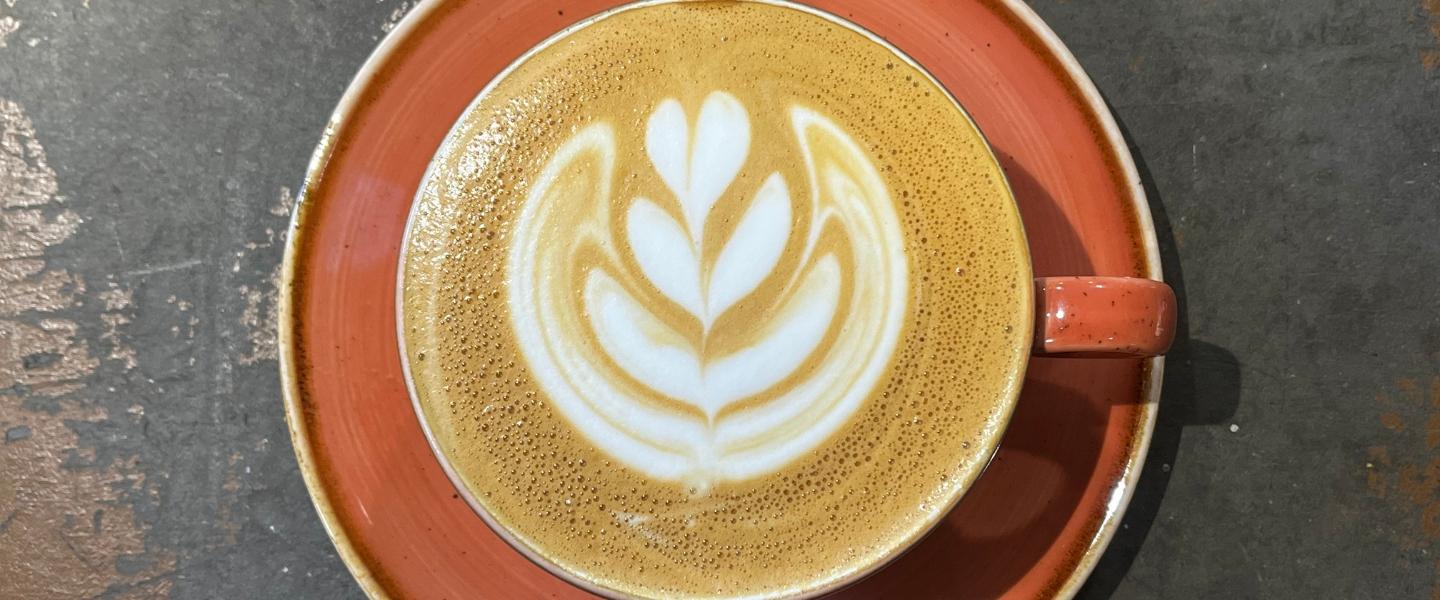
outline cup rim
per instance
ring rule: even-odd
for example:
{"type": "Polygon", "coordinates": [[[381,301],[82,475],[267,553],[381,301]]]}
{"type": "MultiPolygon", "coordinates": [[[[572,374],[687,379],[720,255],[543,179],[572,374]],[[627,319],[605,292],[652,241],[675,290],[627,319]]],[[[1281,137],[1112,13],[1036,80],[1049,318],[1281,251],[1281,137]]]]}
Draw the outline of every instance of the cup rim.
{"type": "MultiPolygon", "coordinates": [[[[798,11],[815,16],[859,34],[882,47],[923,76],[944,95],[980,140],[987,160],[999,176],[1010,218],[1016,225],[1019,260],[1016,267],[1027,284],[1020,287],[1022,319],[1017,363],[996,403],[993,426],[971,450],[980,465],[923,524],[880,557],[840,577],[826,580],[817,587],[792,589],[758,598],[810,599],[833,593],[862,581],[902,557],[936,528],[975,484],[994,459],[1015,410],[1030,359],[1034,324],[1033,269],[1026,230],[1011,186],[990,141],[966,108],[929,70],[898,47],[860,25],[828,11],[789,0],[743,0],[798,11]]],[[[415,386],[407,350],[404,320],[404,278],[411,233],[422,188],[416,190],[407,213],[397,260],[395,295],[397,347],[406,391],[429,448],[456,491],[476,515],[502,540],[536,566],[576,587],[602,597],[625,599],[633,596],[584,577],[548,559],[496,520],[469,488],[437,440],[415,386]]],[[[455,138],[466,116],[505,78],[527,61],[573,33],[620,13],[659,5],[683,3],[688,0],[635,0],[601,11],[556,31],[511,61],[485,84],[455,120],[435,152],[440,154],[455,138]]],[[[423,182],[430,180],[436,166],[433,158],[419,180],[423,182]]]]}

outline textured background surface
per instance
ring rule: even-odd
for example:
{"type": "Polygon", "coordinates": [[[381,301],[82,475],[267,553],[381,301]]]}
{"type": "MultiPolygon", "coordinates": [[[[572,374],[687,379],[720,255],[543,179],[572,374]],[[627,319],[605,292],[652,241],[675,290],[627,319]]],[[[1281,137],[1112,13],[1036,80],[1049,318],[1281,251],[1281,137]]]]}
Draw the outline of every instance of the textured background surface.
{"type": "MultiPolygon", "coordinates": [[[[291,452],[279,398],[272,313],[282,228],[312,146],[348,79],[411,3],[398,0],[223,2],[216,0],[0,0],[0,597],[207,598],[359,597],[312,511],[291,452]]],[[[1039,0],[1034,4],[1089,70],[1127,130],[1149,182],[1170,278],[1185,297],[1186,334],[1172,357],[1154,450],[1122,532],[1085,591],[1086,598],[1440,597],[1440,254],[1440,0],[1039,0]]]]}

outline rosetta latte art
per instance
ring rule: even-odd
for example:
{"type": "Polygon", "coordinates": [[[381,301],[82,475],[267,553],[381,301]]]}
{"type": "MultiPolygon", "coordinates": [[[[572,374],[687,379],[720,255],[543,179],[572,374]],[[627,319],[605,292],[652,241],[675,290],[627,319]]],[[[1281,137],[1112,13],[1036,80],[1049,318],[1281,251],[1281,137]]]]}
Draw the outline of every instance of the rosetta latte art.
{"type": "Polygon", "coordinates": [[[907,295],[907,265],[899,222],[880,173],[858,144],[830,119],[801,105],[788,108],[789,132],[765,132],[774,139],[757,139],[744,105],[732,95],[717,90],[689,110],[676,99],[661,100],[647,119],[643,151],[664,186],[630,198],[616,198],[618,152],[639,150],[618,148],[614,126],[606,121],[587,126],[563,142],[535,180],[516,224],[508,259],[510,319],[532,373],[559,412],[593,443],[625,465],[658,479],[685,483],[702,492],[717,482],[743,480],[774,472],[812,450],[844,426],[870,395],[892,358],[904,320],[907,295]],[[760,178],[740,177],[755,144],[794,143],[803,162],[804,181],[788,181],[777,169],[760,178]],[[732,219],[711,218],[726,201],[735,207],[732,219]],[[746,306],[746,319],[721,318],[746,306]]]}

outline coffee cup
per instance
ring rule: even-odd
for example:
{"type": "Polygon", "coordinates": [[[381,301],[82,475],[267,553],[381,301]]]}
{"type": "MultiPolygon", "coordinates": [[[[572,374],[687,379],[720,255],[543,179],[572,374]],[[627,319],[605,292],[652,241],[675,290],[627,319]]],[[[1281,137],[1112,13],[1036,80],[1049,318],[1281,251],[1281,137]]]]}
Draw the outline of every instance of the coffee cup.
{"type": "Polygon", "coordinates": [[[992,457],[1014,407],[1030,356],[1151,356],[1164,352],[1173,337],[1175,297],[1162,282],[1121,277],[1033,277],[1021,216],[998,160],[962,106],[917,63],[878,37],[834,15],[786,1],[642,2],[610,10],[558,33],[519,58],[476,97],[432,160],[407,224],[396,295],[401,351],[411,398],[435,453],[464,498],[503,539],[550,572],[594,593],[637,597],[808,597],[837,589],[877,570],[919,540],[959,500],[992,457]]]}

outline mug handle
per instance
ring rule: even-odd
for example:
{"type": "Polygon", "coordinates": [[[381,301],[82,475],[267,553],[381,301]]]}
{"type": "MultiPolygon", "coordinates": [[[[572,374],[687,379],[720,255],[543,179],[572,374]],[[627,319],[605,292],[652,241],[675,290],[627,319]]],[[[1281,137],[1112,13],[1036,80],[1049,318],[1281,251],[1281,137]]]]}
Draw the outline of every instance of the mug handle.
{"type": "Polygon", "coordinates": [[[1142,278],[1079,276],[1075,277],[1040,277],[1035,279],[1036,318],[1032,355],[1040,356],[1109,357],[1144,357],[1161,355],[1170,348],[1175,335],[1176,301],[1173,290],[1165,283],[1142,278]]]}

